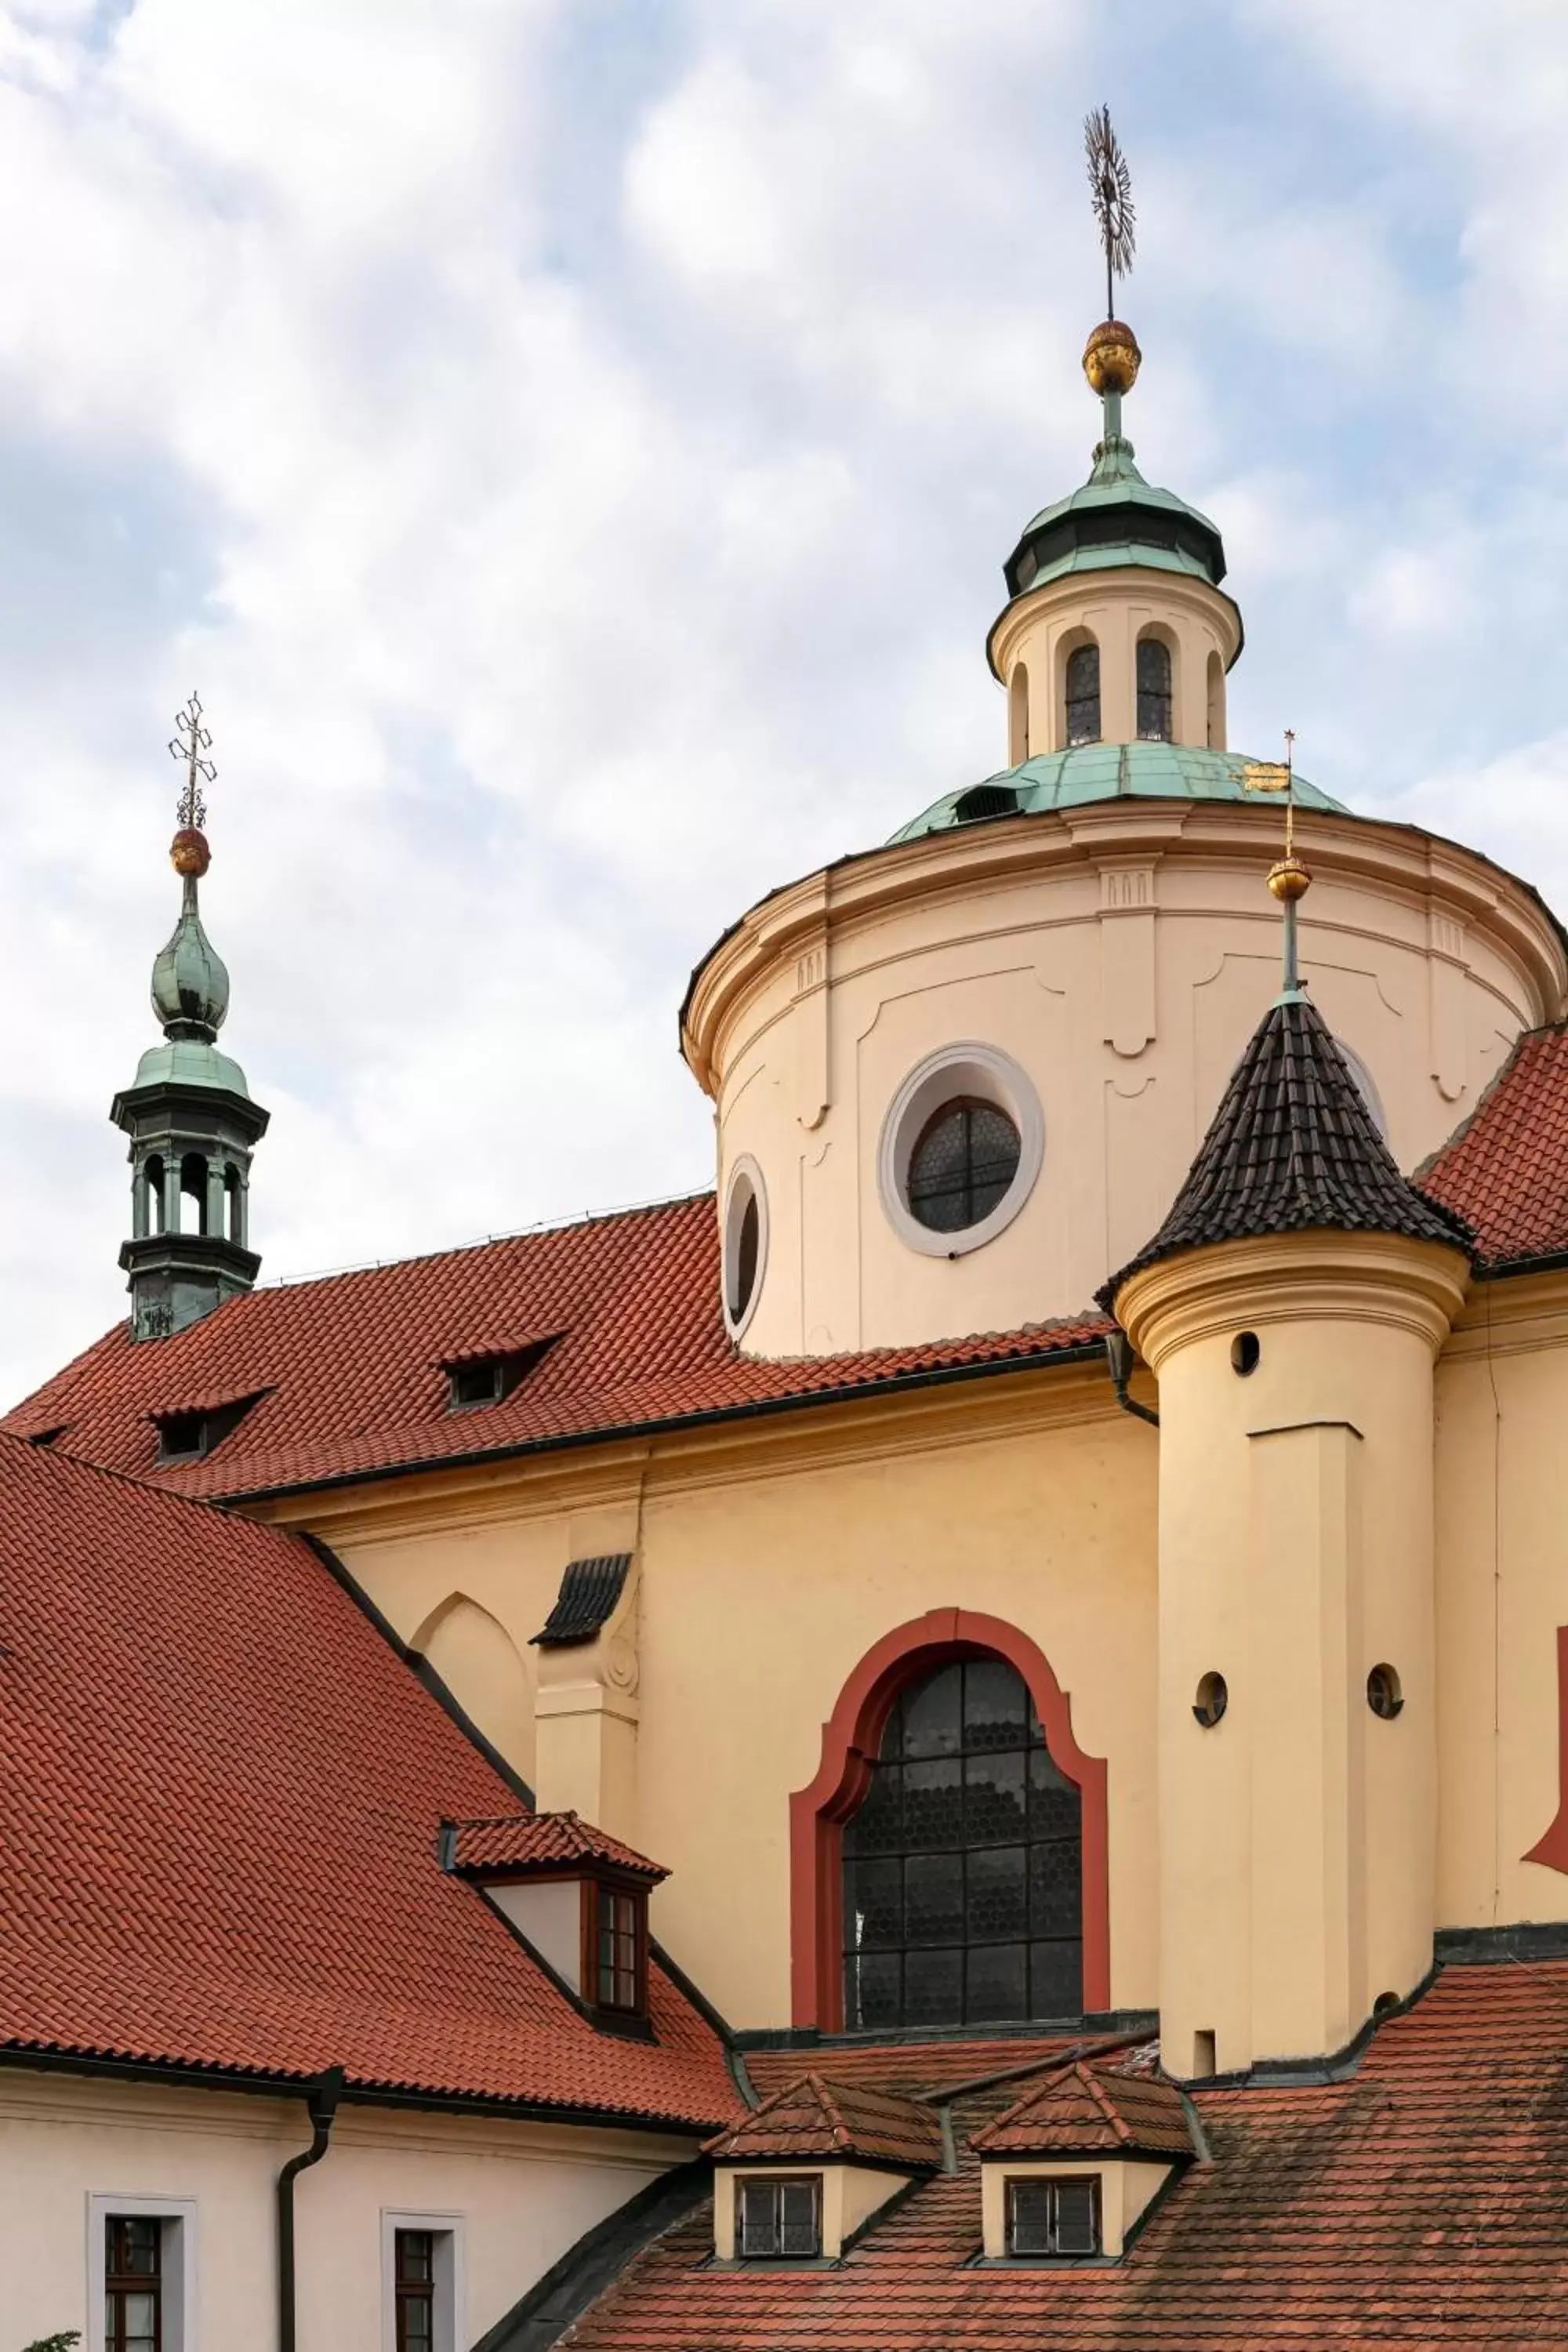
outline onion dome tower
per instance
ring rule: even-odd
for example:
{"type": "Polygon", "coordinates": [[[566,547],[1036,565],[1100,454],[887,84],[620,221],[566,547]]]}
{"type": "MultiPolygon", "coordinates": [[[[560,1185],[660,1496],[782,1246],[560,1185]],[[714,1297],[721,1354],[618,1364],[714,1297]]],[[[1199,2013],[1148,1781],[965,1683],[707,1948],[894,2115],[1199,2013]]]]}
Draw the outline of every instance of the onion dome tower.
{"type": "Polygon", "coordinates": [[[152,1003],[165,1041],[142,1054],[133,1085],[115,1096],[110,1115],[129,1138],[132,1178],[132,1233],[119,1253],[132,1296],[132,1328],[137,1340],[169,1337],[253,1286],[261,1260],[248,1246],[247,1190],[252,1149],[267,1128],[269,1114],[252,1100],[240,1066],[216,1048],[216,1035],[228,1012],[229,977],[201,921],[197,888],[210,864],[201,784],[214,776],[199,699],[194,695],[178,718],[171,751],[187,765],[170,859],[183,881],[182,908],[175,929],[153,965],[152,1003]]]}
{"type": "Polygon", "coordinates": [[[1470,1237],[1462,1222],[1401,1175],[1337,1041],[1307,993],[1297,967],[1296,910],[1311,877],[1289,843],[1268,879],[1285,913],[1284,986],[1256,1028],[1177,1198],[1152,1241],[1100,1291],[1159,1382],[1159,1654],[1160,2001],[1164,2065],[1180,2077],[1331,2055],[1349,2045],[1381,2003],[1413,1991],[1433,1962],[1436,1812],[1434,1360],[1466,1294],[1470,1237]]]}

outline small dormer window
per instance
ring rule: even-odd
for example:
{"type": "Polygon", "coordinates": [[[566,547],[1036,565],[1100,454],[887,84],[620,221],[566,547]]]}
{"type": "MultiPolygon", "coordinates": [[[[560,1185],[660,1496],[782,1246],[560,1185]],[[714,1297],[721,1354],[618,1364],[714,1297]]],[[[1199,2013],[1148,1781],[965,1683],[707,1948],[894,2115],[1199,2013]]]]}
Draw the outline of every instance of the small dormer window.
{"type": "Polygon", "coordinates": [[[153,1415],[159,1437],[158,1460],[159,1465],[182,1464],[205,1459],[230,1435],[265,1392],[259,1392],[214,1407],[173,1412],[153,1415]]]}
{"type": "Polygon", "coordinates": [[[1006,2252],[1014,2257],[1062,2258],[1094,2256],[1100,2252],[1099,2180],[1093,2177],[1016,2178],[1007,2182],[1006,2252]]]}
{"type": "Polygon", "coordinates": [[[527,1374],[534,1369],[552,1344],[554,1334],[513,1349],[467,1354],[446,1359],[442,1365],[448,1381],[448,1410],[455,1412],[480,1409],[500,1402],[510,1395],[527,1374]]]}
{"type": "Polygon", "coordinates": [[[591,1883],[588,1892],[591,1964],[590,1997],[600,2009],[622,2014],[642,2016],[647,2010],[647,1895],[642,1890],[616,1887],[601,1881],[591,1883]]]}
{"type": "Polygon", "coordinates": [[[807,2260],[819,2257],[822,2246],[821,2183],[817,2176],[744,2178],[737,2185],[736,2253],[744,2260],[807,2260]]]}

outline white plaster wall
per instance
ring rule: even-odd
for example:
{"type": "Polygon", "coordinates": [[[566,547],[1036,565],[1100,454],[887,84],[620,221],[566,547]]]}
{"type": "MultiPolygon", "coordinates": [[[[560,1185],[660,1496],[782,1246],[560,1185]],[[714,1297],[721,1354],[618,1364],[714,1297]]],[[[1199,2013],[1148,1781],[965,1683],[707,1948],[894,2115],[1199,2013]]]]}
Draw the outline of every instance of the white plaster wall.
{"type": "MultiPolygon", "coordinates": [[[[200,2252],[195,2333],[184,2352],[276,2352],[275,2182],[279,2164],[310,2143],[303,2105],[206,2092],[168,2090],[8,2070],[0,2075],[0,2315],[5,2352],[72,2326],[89,2338],[87,2218],[89,2197],[117,2194],[195,2202],[200,2252]]],[[[299,2352],[383,2352],[382,2216],[384,2210],[454,2216],[464,2236],[468,2294],[458,2341],[466,2347],[494,2324],[577,2238],[669,2167],[695,2152],[695,2141],[349,2107],[342,2109],[328,2157],[297,2181],[299,2352]]]]}
{"type": "Polygon", "coordinates": [[[486,1890],[489,1898],[577,1993],[582,1991],[583,1888],[580,1880],[563,1880],[499,1885],[486,1890]]]}

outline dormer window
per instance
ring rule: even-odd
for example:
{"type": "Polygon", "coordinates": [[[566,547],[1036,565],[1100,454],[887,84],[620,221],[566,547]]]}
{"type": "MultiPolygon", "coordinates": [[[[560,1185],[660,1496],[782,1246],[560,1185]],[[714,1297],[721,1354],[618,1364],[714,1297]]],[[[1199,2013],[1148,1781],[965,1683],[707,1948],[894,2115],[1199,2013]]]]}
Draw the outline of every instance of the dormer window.
{"type": "Polygon", "coordinates": [[[1012,2257],[1039,2258],[1095,2256],[1100,2252],[1098,2178],[1087,2177],[1011,2179],[1007,2184],[1006,2252],[1012,2257]]]}
{"type": "Polygon", "coordinates": [[[743,2260],[805,2260],[819,2258],[822,2251],[821,2182],[817,2175],[796,2177],[749,2177],[738,2182],[737,2255],[743,2260]]]}
{"type": "Polygon", "coordinates": [[[441,1369],[447,1373],[448,1387],[448,1410],[455,1412],[480,1409],[503,1402],[541,1360],[553,1343],[554,1334],[512,1349],[466,1353],[443,1360],[441,1369]]]}
{"type": "Polygon", "coordinates": [[[590,2018],[607,2029],[648,2038],[648,1889],[667,1874],[660,1866],[568,1811],[447,1824],[443,1835],[443,1866],[477,1885],[527,1942],[590,2018]]]}
{"type": "Polygon", "coordinates": [[[159,1435],[158,1458],[159,1466],[195,1462],[207,1458],[238,1425],[266,1391],[261,1391],[216,1406],[181,1410],[152,1415],[159,1435]]]}

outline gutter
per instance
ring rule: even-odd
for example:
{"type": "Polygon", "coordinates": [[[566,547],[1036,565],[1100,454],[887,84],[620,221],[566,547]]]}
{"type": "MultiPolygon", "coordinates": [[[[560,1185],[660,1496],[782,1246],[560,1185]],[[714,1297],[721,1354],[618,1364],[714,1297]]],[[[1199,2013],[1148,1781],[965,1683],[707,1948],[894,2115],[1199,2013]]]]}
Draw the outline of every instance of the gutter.
{"type": "Polygon", "coordinates": [[[296,2352],[296,2294],[294,2186],[299,2174],[321,2161],[328,2150],[333,2122],[344,2087],[344,2070],[335,2065],[321,2076],[307,2094],[307,2112],[313,2130],[310,2147],[286,2161],[277,2179],[277,2236],[279,2275],[279,2352],[296,2352]]]}
{"type": "Polygon", "coordinates": [[[407,1458],[396,1463],[293,1483],[199,1494],[161,1484],[157,1489],[220,1509],[457,1469],[481,1467],[510,1460],[666,1435],[860,1401],[868,1402],[967,1381],[1054,1370],[1067,1364],[1093,1362],[1102,1355],[1103,1341],[1099,1336],[1048,1350],[938,1367],[881,1379],[863,1379],[830,1388],[752,1400],[687,1414],[572,1432],[468,1452],[407,1458]]]}
{"type": "Polygon", "coordinates": [[[1133,1349],[1128,1335],[1118,1326],[1106,1334],[1104,1344],[1108,1370],[1120,1405],[1123,1411],[1156,1428],[1160,1426],[1158,1412],[1137,1402],[1128,1393],[1134,1365],[1133,1349]]]}

